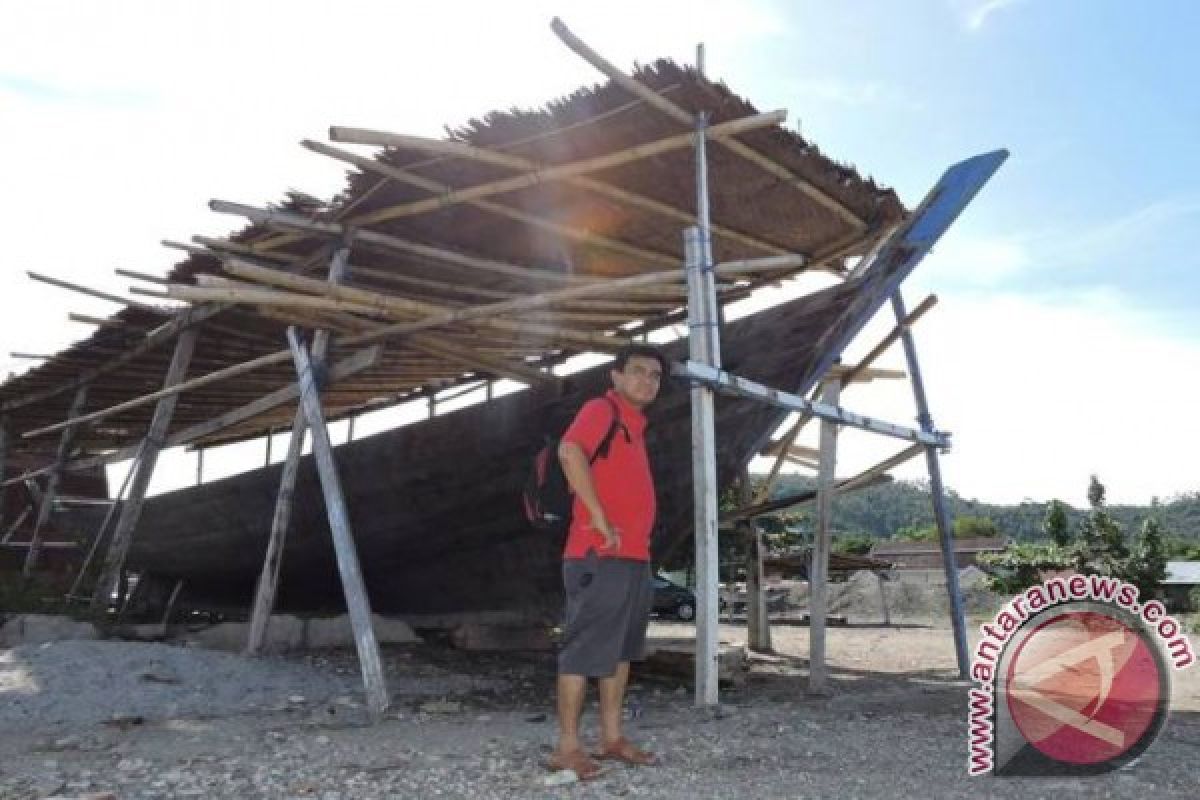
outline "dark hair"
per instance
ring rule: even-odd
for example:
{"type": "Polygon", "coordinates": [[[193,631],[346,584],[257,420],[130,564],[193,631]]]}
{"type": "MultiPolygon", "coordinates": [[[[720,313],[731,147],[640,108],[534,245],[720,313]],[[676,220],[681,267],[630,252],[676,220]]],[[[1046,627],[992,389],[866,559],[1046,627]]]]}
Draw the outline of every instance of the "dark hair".
{"type": "Polygon", "coordinates": [[[669,366],[666,359],[658,349],[651,345],[643,343],[633,343],[622,348],[616,355],[611,369],[622,372],[623,373],[630,357],[642,357],[657,360],[662,370],[665,379],[669,373],[669,366]]]}

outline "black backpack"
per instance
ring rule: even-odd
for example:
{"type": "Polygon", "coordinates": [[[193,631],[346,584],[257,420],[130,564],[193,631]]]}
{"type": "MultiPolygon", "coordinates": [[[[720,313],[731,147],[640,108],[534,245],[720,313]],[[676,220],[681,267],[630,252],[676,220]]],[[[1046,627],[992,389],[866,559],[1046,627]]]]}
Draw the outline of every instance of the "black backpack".
{"type": "MultiPolygon", "coordinates": [[[[557,535],[565,535],[570,525],[573,501],[573,496],[557,454],[564,430],[553,436],[547,435],[545,444],[535,456],[522,496],[525,517],[534,529],[557,535]]],[[[593,464],[601,458],[606,458],[615,435],[623,426],[617,405],[611,398],[603,396],[613,412],[613,419],[606,433],[589,460],[589,464],[593,464]]]]}

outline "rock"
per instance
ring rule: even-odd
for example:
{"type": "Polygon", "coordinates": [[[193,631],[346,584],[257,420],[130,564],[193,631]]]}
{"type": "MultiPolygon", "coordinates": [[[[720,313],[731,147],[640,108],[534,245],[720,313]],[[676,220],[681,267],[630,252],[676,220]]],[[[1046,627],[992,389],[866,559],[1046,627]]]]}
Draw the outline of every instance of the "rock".
{"type": "MultiPolygon", "coordinates": [[[[333,618],[316,618],[307,620],[303,636],[304,646],[310,649],[322,649],[355,646],[355,637],[349,615],[344,614],[333,618]]],[[[405,621],[372,614],[371,623],[377,641],[381,644],[403,644],[418,643],[422,641],[405,621]]]]}
{"type": "Polygon", "coordinates": [[[92,623],[78,621],[62,615],[30,614],[19,614],[10,618],[0,629],[0,647],[16,647],[23,644],[44,644],[57,641],[98,639],[98,631],[92,623]]]}
{"type": "Polygon", "coordinates": [[[577,774],[572,770],[567,769],[554,772],[542,779],[542,785],[548,787],[555,787],[568,785],[576,783],[579,779],[577,774]]]}
{"type": "MultiPolygon", "coordinates": [[[[212,626],[188,636],[187,643],[207,648],[232,652],[242,652],[246,645],[249,633],[249,624],[227,622],[212,626]]],[[[306,621],[291,615],[272,615],[268,622],[263,650],[267,652],[286,652],[303,648],[306,621]]]]}
{"type": "Polygon", "coordinates": [[[439,701],[431,701],[424,703],[420,706],[419,710],[425,713],[429,713],[450,714],[462,712],[462,704],[456,701],[451,701],[441,700],[439,701]]]}

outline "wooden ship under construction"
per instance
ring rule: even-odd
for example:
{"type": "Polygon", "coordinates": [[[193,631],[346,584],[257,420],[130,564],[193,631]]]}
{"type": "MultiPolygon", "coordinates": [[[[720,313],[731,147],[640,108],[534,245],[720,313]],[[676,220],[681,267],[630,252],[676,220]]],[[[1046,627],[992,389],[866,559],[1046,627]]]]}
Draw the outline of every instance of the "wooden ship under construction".
{"type": "MultiPolygon", "coordinates": [[[[518,499],[532,457],[547,430],[608,384],[606,365],[563,376],[553,368],[578,353],[612,353],[625,344],[673,328],[686,336],[663,346],[672,362],[688,361],[684,228],[704,222],[718,307],[814,269],[830,276],[828,288],[720,325],[721,368],[750,381],[796,395],[810,394],[923,253],[899,240],[915,219],[893,193],[829,158],[785,124],[784,112],[765,112],[696,69],[661,60],[625,75],[557,24],[560,37],[608,78],[537,110],[493,112],[438,140],[353,128],[330,128],[329,142],[304,141],[313,154],[349,165],[346,188],[328,202],[293,194],[271,209],[213,200],[211,208],[249,221],[229,237],[168,244],[187,253],[165,278],[130,273],[148,283],[84,340],[1,386],[3,532],[8,569],[31,574],[62,545],[76,553],[68,566],[72,595],[106,609],[127,572],[146,585],[176,587],[179,602],[235,609],[313,611],[339,607],[357,580],[373,610],[401,614],[544,609],[558,603],[560,543],[526,526],[518,499]],[[199,448],[312,429],[315,454],[301,457],[295,443],[284,462],[149,498],[145,491],[161,448],[199,448]],[[469,385],[489,387],[497,380],[517,381],[528,388],[330,448],[323,424],[469,385]],[[75,502],[81,494],[103,495],[102,466],[134,458],[127,484],[91,506],[75,502]],[[345,512],[339,519],[320,462],[331,455],[345,512]],[[699,136],[707,143],[702,200],[694,147],[699,136]],[[343,526],[361,574],[345,571],[343,526]],[[288,347],[289,327],[306,339],[288,347]]],[[[660,508],[655,553],[689,552],[694,530],[690,380],[671,381],[649,413],[660,508]]],[[[748,397],[719,395],[715,407],[717,485],[726,488],[764,447],[789,411],[748,397]]],[[[867,360],[898,339],[928,302],[910,314],[867,360]]],[[[73,292],[88,288],[36,274],[73,292]]],[[[773,446],[782,459],[790,455],[787,441],[773,446]]]]}

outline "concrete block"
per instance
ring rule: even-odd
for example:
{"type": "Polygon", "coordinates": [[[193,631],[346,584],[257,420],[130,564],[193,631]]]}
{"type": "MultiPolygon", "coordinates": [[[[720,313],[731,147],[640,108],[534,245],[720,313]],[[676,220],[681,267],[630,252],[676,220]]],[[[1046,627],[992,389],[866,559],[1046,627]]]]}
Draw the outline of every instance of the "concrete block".
{"type": "MultiPolygon", "coordinates": [[[[187,635],[186,641],[201,647],[232,652],[241,652],[245,649],[249,632],[249,623],[240,623],[226,622],[187,635]]],[[[263,649],[266,652],[286,652],[302,649],[304,645],[305,621],[292,615],[272,615],[268,623],[263,649]]]]}
{"type": "Polygon", "coordinates": [[[61,615],[31,614],[19,614],[10,618],[0,630],[0,647],[14,647],[24,644],[37,644],[54,641],[98,639],[99,635],[94,625],[61,615]]]}
{"type": "MultiPolygon", "coordinates": [[[[353,628],[348,613],[333,618],[316,618],[307,620],[304,641],[305,648],[312,649],[347,647],[355,646],[353,628]]],[[[422,641],[405,621],[375,614],[371,614],[371,621],[377,641],[381,644],[400,644],[414,643],[422,641]]]]}

